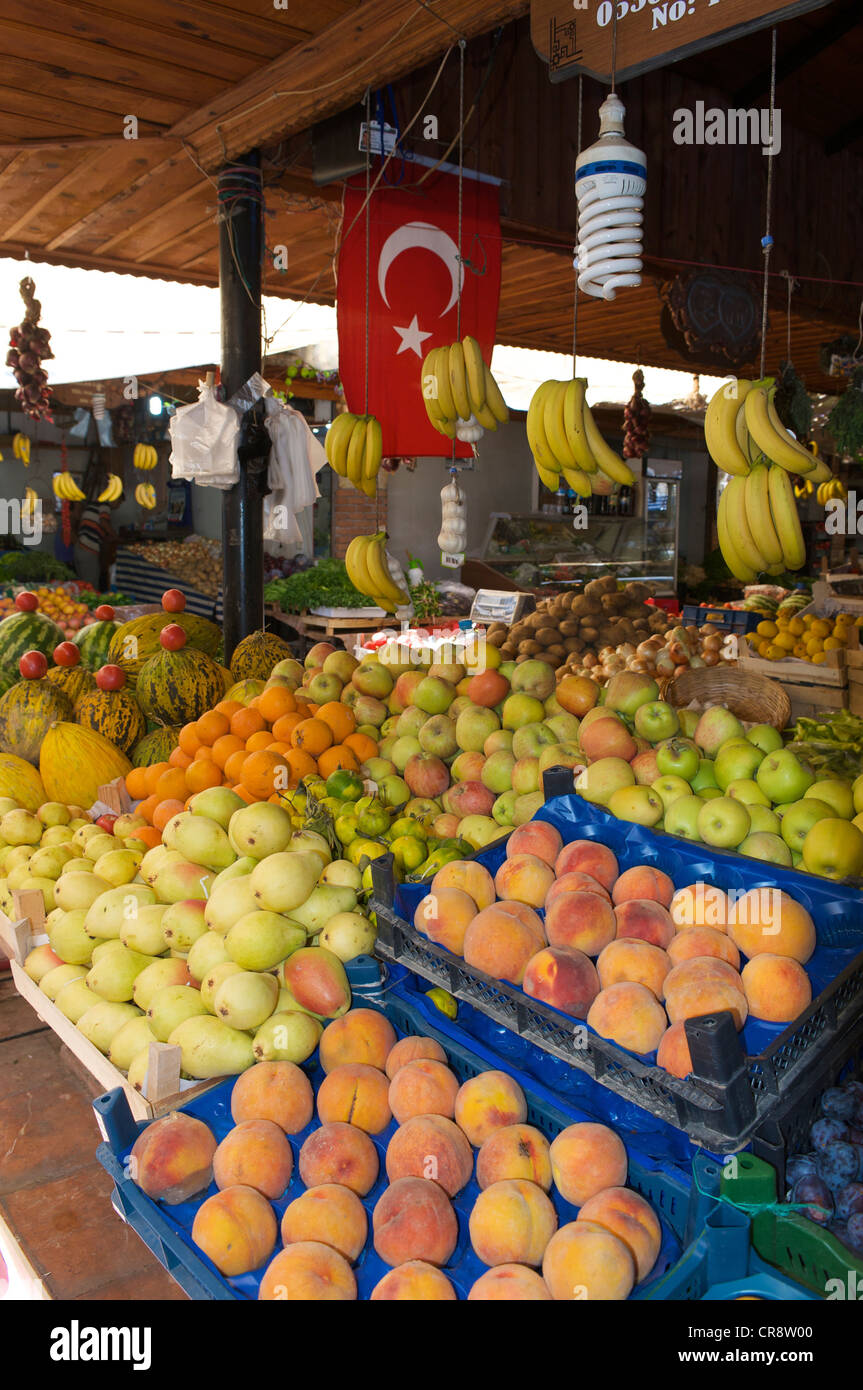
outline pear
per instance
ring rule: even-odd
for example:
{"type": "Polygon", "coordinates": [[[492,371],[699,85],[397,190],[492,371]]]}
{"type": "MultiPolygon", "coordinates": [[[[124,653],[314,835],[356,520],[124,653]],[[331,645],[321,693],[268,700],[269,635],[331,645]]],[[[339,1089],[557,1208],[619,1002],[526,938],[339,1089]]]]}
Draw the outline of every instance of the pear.
{"type": "Polygon", "coordinates": [[[247,856],[235,859],[233,863],[216,875],[211,891],[215,891],[221,884],[234,878],[249,875],[259,861],[247,856]]]}
{"type": "Polygon", "coordinates": [[[326,924],[330,917],[340,913],[352,912],[356,908],[357,900],[356,893],[350,888],[320,883],[312,892],[306,901],[300,906],[292,911],[292,919],[306,928],[310,936],[317,934],[326,924]]]}
{"type": "Polygon", "coordinates": [[[12,797],[0,797],[0,817],[1,817],[10,811],[18,809],[18,804],[12,797]]]}
{"type": "Polygon", "coordinates": [[[332,1019],[343,1016],[351,1006],[351,992],[344,965],[332,952],[322,946],[301,948],[290,956],[282,968],[285,987],[295,995],[301,1007],[322,1017],[332,1019]]]}
{"type": "Polygon", "coordinates": [[[89,987],[85,979],[78,979],[64,986],[58,993],[54,1002],[59,1011],[75,1025],[90,1008],[100,1002],[100,996],[89,987]]]}
{"type": "Polygon", "coordinates": [[[26,956],[23,967],[29,978],[38,984],[51,971],[64,965],[62,960],[50,945],[42,945],[32,949],[26,956]]]}
{"type": "Polygon", "coordinates": [[[238,856],[248,856],[259,860],[286,849],[290,841],[293,829],[289,813],[281,807],[269,802],[261,802],[248,805],[236,811],[230,820],[228,832],[230,842],[238,856]]]}
{"type": "Polygon", "coordinates": [[[79,909],[71,912],[61,912],[59,920],[47,923],[49,939],[52,947],[63,960],[71,964],[89,965],[92,959],[94,941],[85,930],[86,909],[79,909]]]}
{"type": "Polygon", "coordinates": [[[225,787],[212,787],[196,794],[189,803],[189,809],[193,815],[205,817],[217,823],[223,830],[227,831],[231,818],[235,812],[243,808],[247,803],[236,793],[225,787]]]}
{"type": "Polygon", "coordinates": [[[279,986],[274,976],[241,970],[236,974],[226,976],[215,993],[214,1008],[216,1016],[232,1028],[247,1029],[256,1029],[273,1013],[279,992],[279,986]]]}
{"type": "Polygon", "coordinates": [[[372,954],[377,934],[373,924],[359,912],[341,912],[331,917],[318,936],[318,945],[332,951],[344,964],[362,954],[372,954]]]}
{"type": "Polygon", "coordinates": [[[213,967],[230,960],[222,934],[207,930],[190,948],[187,958],[187,966],[194,981],[202,982],[213,967]]]}
{"type": "MultiPolygon", "coordinates": [[[[7,873],[7,885],[10,890],[20,890],[30,886],[31,874],[28,861],[15,864],[7,873]]],[[[53,886],[52,887],[52,899],[53,897],[53,886]]],[[[49,880],[53,885],[53,880],[49,880]]]]}
{"type": "Polygon", "coordinates": [[[61,872],[61,876],[66,873],[83,872],[94,874],[95,868],[93,863],[80,854],[66,862],[62,867],[61,872]]]}
{"type": "Polygon", "coordinates": [[[320,882],[336,886],[349,887],[359,894],[362,884],[362,876],[359,868],[353,865],[347,860],[339,859],[333,861],[325,867],[320,876],[320,882]]]}
{"type": "Polygon", "coordinates": [[[253,1065],[256,1060],[249,1035],[210,1016],[191,1018],[179,1024],[170,1034],[168,1042],[181,1048],[181,1066],[183,1073],[196,1079],[207,1079],[224,1075],[237,1075],[253,1065]]]}
{"type": "Polygon", "coordinates": [[[29,845],[20,844],[10,846],[8,855],[4,861],[4,867],[7,874],[17,866],[26,864],[36,851],[33,845],[29,845]]]}
{"type": "Polygon", "coordinates": [[[126,947],[122,947],[103,956],[91,967],[86,979],[90,988],[102,998],[111,1002],[127,1002],[133,998],[135,978],[152,962],[152,957],[126,947]]]}
{"type": "Polygon", "coordinates": [[[149,1048],[149,1043],[156,1040],[146,1017],[140,1016],[124,1024],[112,1038],[108,1054],[109,1059],[114,1066],[123,1071],[127,1071],[135,1057],[144,1049],[149,1048]]]}
{"type": "Polygon", "coordinates": [[[181,858],[178,862],[172,861],[162,866],[156,876],[153,886],[160,902],[173,903],[193,898],[208,898],[214,878],[213,873],[200,865],[181,858]]]}
{"type": "Polygon", "coordinates": [[[112,848],[94,861],[94,871],[113,886],[121,886],[132,881],[138,873],[142,858],[142,853],[134,850],[112,848]]]}
{"type": "Polygon", "coordinates": [[[250,875],[243,875],[230,880],[213,889],[204,909],[204,919],[208,928],[224,935],[239,918],[257,909],[260,905],[255,897],[250,875]]]}
{"type": "Polygon", "coordinates": [[[102,939],[119,938],[124,924],[134,919],[139,907],[155,903],[156,896],[153,890],[145,884],[129,883],[119,887],[109,888],[101,893],[89,907],[85,921],[85,927],[89,935],[102,939]]]}
{"type": "Polygon", "coordinates": [[[125,946],[153,957],[161,955],[168,947],[163,927],[163,916],[167,910],[163,904],[154,904],[144,905],[136,903],[134,913],[123,921],[120,932],[120,938],[125,946]]]}
{"type": "Polygon", "coordinates": [[[155,993],[147,1009],[146,1016],[157,1041],[166,1042],[172,1030],[184,1020],[208,1012],[199,992],[189,985],[173,986],[164,987],[155,993]]]}
{"type": "Polygon", "coordinates": [[[170,986],[181,986],[190,984],[190,975],[185,962],[167,958],[162,958],[153,961],[137,975],[134,982],[133,997],[135,1004],[142,1010],[147,1010],[158,992],[170,986]]]}
{"type": "Polygon", "coordinates": [[[178,853],[169,850],[161,843],[145,853],[139,866],[139,874],[144,881],[152,886],[159,870],[171,862],[183,862],[183,856],[178,853]]]}
{"type": "Polygon", "coordinates": [[[145,818],[134,812],[120,814],[113,823],[112,832],[116,839],[124,841],[131,836],[133,831],[142,827],[147,824],[145,818]]]}
{"type": "Polygon", "coordinates": [[[73,836],[73,841],[84,849],[91,838],[105,833],[102,827],[88,821],[75,829],[73,836]]]}
{"type": "Polygon", "coordinates": [[[266,971],[276,966],[293,952],[306,944],[306,929],[276,912],[264,911],[253,911],[238,919],[226,934],[225,945],[231,959],[243,969],[250,971],[266,971]]]}
{"type": "Polygon", "coordinates": [[[287,848],[292,853],[313,853],[320,859],[320,871],[332,861],[332,854],[325,838],[317,832],[303,829],[294,834],[287,848]]]}
{"type": "Polygon", "coordinates": [[[203,815],[194,815],[189,811],[183,811],[169,820],[163,831],[163,843],[170,849],[176,850],[188,860],[214,871],[221,871],[234,862],[238,856],[232,848],[225,830],[215,821],[203,815]]]}
{"type": "Polygon", "coordinates": [[[123,944],[118,937],[96,942],[93,946],[92,953],[92,964],[96,964],[103,956],[116,949],[124,949],[123,944]]]}
{"type": "Polygon", "coordinates": [[[116,1002],[101,1001],[86,1012],[78,1021],[77,1027],[84,1037],[104,1054],[108,1054],[113,1038],[126,1023],[141,1016],[140,1011],[133,1004],[116,1002]]]}
{"type": "Polygon", "coordinates": [[[53,1001],[62,988],[69,984],[86,976],[87,972],[86,967],[80,965],[65,964],[55,967],[42,976],[39,982],[39,988],[53,1001]]]}
{"type": "Polygon", "coordinates": [[[7,812],[0,818],[0,836],[7,844],[15,846],[36,845],[40,843],[44,827],[39,818],[21,807],[7,812]]]}
{"type": "Polygon", "coordinates": [[[42,894],[44,907],[46,913],[52,910],[55,905],[55,879],[37,875],[22,869],[23,881],[19,884],[8,883],[10,888],[19,888],[31,891],[39,890],[42,894]]]}
{"type": "Polygon", "coordinates": [[[250,875],[250,884],[256,901],[255,906],[273,913],[288,913],[305,902],[315,887],[321,872],[320,860],[316,854],[286,851],[269,856],[260,861],[250,875]]]}
{"type": "Polygon", "coordinates": [[[47,846],[43,844],[33,855],[28,862],[30,872],[37,875],[55,880],[59,877],[64,864],[69,860],[76,857],[70,848],[61,845],[47,846]]]}
{"type": "Polygon", "coordinates": [[[117,849],[117,842],[113,835],[101,831],[98,835],[89,838],[84,848],[84,855],[94,863],[104,854],[117,849]]]}
{"type": "Polygon", "coordinates": [[[241,972],[241,967],[229,959],[227,959],[212,966],[202,981],[200,989],[201,997],[208,1012],[215,1013],[215,995],[222,982],[230,976],[241,972]]]}
{"type": "Polygon", "coordinates": [[[195,942],[208,931],[204,913],[206,904],[204,900],[191,899],[171,904],[165,909],[161,924],[165,939],[172,952],[187,953],[195,942]]]}
{"type": "Polygon", "coordinates": [[[74,833],[68,825],[56,825],[48,828],[44,831],[41,840],[42,847],[52,847],[60,845],[68,845],[73,855],[80,855],[80,847],[74,844],[73,837],[74,833]]]}
{"type": "Polygon", "coordinates": [[[281,964],[277,973],[277,979],[280,984],[280,989],[276,1007],[276,1012],[300,1012],[307,1013],[316,1020],[323,1021],[324,1016],[319,1014],[299,1003],[292,991],[284,983],[284,971],[287,961],[281,964]]]}
{"type": "Polygon", "coordinates": [[[149,1058],[150,1046],[149,1041],[134,1058],[127,1069],[127,1077],[128,1083],[141,1093],[145,1092],[146,1079],[149,1066],[149,1058]]]}
{"type": "Polygon", "coordinates": [[[322,1024],[310,1014],[300,1011],[284,1011],[275,1013],[257,1029],[253,1042],[254,1055],[258,1061],[288,1061],[298,1065],[307,1060],[312,1054],[317,1046],[323,1030],[322,1024]]]}
{"type": "Polygon", "coordinates": [[[68,807],[62,803],[56,802],[45,802],[37,809],[36,814],[41,823],[46,827],[67,826],[72,818],[68,807]]]}

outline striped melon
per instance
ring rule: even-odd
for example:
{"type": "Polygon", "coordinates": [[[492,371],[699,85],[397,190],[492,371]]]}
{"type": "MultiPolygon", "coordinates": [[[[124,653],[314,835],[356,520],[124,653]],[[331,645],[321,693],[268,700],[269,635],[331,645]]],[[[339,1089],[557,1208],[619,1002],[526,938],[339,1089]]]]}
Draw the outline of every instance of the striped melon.
{"type": "Polygon", "coordinates": [[[134,747],[130,755],[133,765],[139,767],[167,761],[171,752],[177,747],[181,725],[174,725],[156,728],[145,735],[134,747]]]}
{"type": "Polygon", "coordinates": [[[53,721],[72,718],[73,704],[62,690],[44,680],[21,680],[0,697],[0,746],[5,751],[16,755],[35,765],[39,762],[40,749],[44,737],[53,721]]]}
{"type": "Polygon", "coordinates": [[[127,755],[145,734],[146,721],[134,694],[126,687],[111,691],[105,691],[98,688],[94,688],[80,697],[74,706],[74,718],[77,723],[98,732],[123,753],[127,755]]]}
{"type": "Polygon", "coordinates": [[[250,634],[241,641],[233,652],[230,663],[231,672],[235,683],[247,679],[268,679],[275,665],[282,660],[292,657],[293,653],[286,642],[274,634],[262,630],[250,634]]]}
{"type": "MultiPolygon", "coordinates": [[[[186,612],[170,613],[159,611],[130,621],[118,627],[112,638],[106,659],[108,663],[119,665],[126,673],[128,686],[134,689],[141,669],[145,662],[162,651],[159,639],[162,629],[172,623],[180,625],[186,632],[188,647],[204,653],[211,658],[215,656],[222,639],[221,630],[211,621],[186,612]]],[[[216,699],[222,698],[221,689],[216,699]]]]}
{"type": "Polygon", "coordinates": [[[108,661],[108,653],[112,639],[119,625],[113,620],[91,622],[81,629],[73,639],[81,653],[81,664],[92,672],[97,670],[108,661]]]}
{"type": "Polygon", "coordinates": [[[0,751],[0,796],[9,797],[28,810],[35,811],[48,800],[39,772],[28,762],[10,753],[0,751]]]}
{"type": "Polygon", "coordinates": [[[129,760],[97,732],[71,722],[59,720],[51,725],[43,739],[39,762],[39,769],[47,799],[89,808],[96,801],[99,787],[126,775],[132,769],[129,760]]]}
{"type": "Polygon", "coordinates": [[[18,680],[17,662],[26,651],[37,650],[41,652],[51,661],[54,648],[64,640],[64,634],[58,625],[38,611],[12,613],[0,622],[0,663],[5,668],[14,668],[18,680]]]}
{"type": "Polygon", "coordinates": [[[214,706],[224,695],[224,683],[220,668],[212,659],[200,651],[185,647],[177,651],[168,651],[159,646],[158,652],[141,665],[138,674],[136,693],[141,709],[147,717],[167,725],[183,724],[195,720],[214,706]]]}
{"type": "Polygon", "coordinates": [[[78,699],[87,692],[97,689],[93,674],[80,662],[77,666],[57,666],[50,668],[46,674],[46,679],[65,693],[74,706],[78,699]]]}

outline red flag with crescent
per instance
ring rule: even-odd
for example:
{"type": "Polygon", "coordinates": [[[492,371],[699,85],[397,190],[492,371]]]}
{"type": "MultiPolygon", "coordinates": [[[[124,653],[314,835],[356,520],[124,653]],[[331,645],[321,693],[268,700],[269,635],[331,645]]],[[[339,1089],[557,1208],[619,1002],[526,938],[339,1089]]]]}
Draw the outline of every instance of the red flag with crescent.
{"type": "MultiPolygon", "coordinates": [[[[342,239],[339,251],[337,305],[340,373],[349,410],[366,414],[366,217],[370,215],[368,275],[369,332],[368,413],[378,416],[382,427],[384,456],[451,456],[452,443],[429,423],[422,395],[421,367],[430,350],[458,339],[458,297],[461,288],[461,336],[475,336],[489,365],[494,344],[501,279],[501,247],[498,185],[467,177],[463,179],[461,252],[459,256],[459,201],[457,176],[436,171],[426,178],[428,168],[404,160],[404,176],[398,186],[379,185],[365,210],[365,176],[351,180],[345,190],[342,239]]],[[[387,171],[395,179],[401,170],[394,158],[387,171]]],[[[469,456],[470,447],[457,444],[458,457],[469,456]]],[[[380,162],[373,162],[372,182],[380,162]]]]}

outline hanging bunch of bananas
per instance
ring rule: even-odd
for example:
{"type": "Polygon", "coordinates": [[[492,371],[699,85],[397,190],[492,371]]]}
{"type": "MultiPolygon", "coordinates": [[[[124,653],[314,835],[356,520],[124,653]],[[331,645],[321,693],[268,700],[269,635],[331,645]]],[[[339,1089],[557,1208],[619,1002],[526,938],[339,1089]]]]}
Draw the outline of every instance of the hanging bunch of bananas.
{"type": "Polygon", "coordinates": [[[141,471],[150,471],[157,467],[158,461],[157,449],[152,445],[138,442],[135,446],[133,457],[133,463],[135,468],[141,471]]]}
{"type": "MultiPolygon", "coordinates": [[[[810,478],[804,478],[794,484],[794,494],[796,498],[804,500],[813,495],[815,491],[814,485],[810,478]]],[[[824,484],[819,485],[819,492],[824,485],[824,484]]]]}
{"type": "Polygon", "coordinates": [[[54,476],[52,485],[55,496],[62,501],[81,501],[85,499],[85,494],[76,484],[71,474],[64,470],[54,476]]]}
{"type": "Polygon", "coordinates": [[[21,432],[17,432],[13,438],[13,451],[14,457],[22,461],[25,466],[29,466],[31,454],[31,443],[30,438],[21,432]]]}
{"type": "Polygon", "coordinates": [[[847,491],[840,479],[835,477],[828,481],[821,483],[817,489],[816,500],[819,505],[824,506],[830,500],[836,499],[847,502],[847,491]]]}
{"type": "Polygon", "coordinates": [[[494,431],[499,423],[505,423],[509,417],[509,412],[496,381],[484,360],[478,342],[468,334],[462,341],[430,350],[423,364],[421,378],[422,395],[430,423],[447,438],[475,444],[486,429],[494,431]]]}
{"type": "Polygon", "coordinates": [[[149,483],[140,483],[136,486],[135,493],[135,499],[139,505],[147,510],[153,510],[156,506],[156,496],[154,486],[149,483]]]}
{"type": "Polygon", "coordinates": [[[815,484],[829,480],[831,475],[827,465],[791,435],[780,419],[775,406],[776,381],[769,377],[759,381],[733,380],[721,386],[709,403],[705,418],[705,440],[709,454],[718,467],[731,475],[746,476],[754,464],[761,461],[778,465],[793,475],[799,475],[815,484]]]}
{"type": "Polygon", "coordinates": [[[122,494],[123,490],[122,481],[118,475],[113,474],[109,474],[105,488],[98,496],[98,502],[112,502],[118,500],[122,494]]]}
{"type": "Polygon", "coordinates": [[[387,612],[393,612],[411,602],[401,565],[386,549],[386,532],[382,531],[376,534],[355,537],[348,547],[345,557],[345,564],[349,579],[358,591],[366,595],[387,612]]]}
{"type": "Polygon", "coordinates": [[[528,411],[526,424],[528,440],[540,479],[547,489],[555,493],[563,480],[580,497],[589,497],[594,492],[609,492],[613,483],[631,485],[635,480],[633,473],[602,437],[586,401],[587,380],[581,377],[566,381],[549,380],[541,384],[533,395],[528,411]]]}
{"type": "Polygon", "coordinates": [[[25,489],[25,495],[21,507],[22,518],[31,523],[35,516],[37,503],[39,502],[38,494],[34,488],[27,486],[25,489]]]}
{"type": "Polygon", "coordinates": [[[360,491],[372,499],[376,494],[376,480],[382,458],[382,432],[380,423],[375,416],[344,413],[337,416],[327,431],[325,446],[328,463],[338,475],[346,478],[360,491]]]}

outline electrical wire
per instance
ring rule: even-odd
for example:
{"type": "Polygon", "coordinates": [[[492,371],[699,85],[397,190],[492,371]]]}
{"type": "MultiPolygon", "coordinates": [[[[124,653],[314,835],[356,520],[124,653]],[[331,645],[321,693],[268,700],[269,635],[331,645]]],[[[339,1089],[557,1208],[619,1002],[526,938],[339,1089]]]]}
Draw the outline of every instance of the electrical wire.
{"type": "Polygon", "coordinates": [[[765,233],[761,243],[764,257],[764,274],[762,304],[760,378],[764,379],[766,363],[766,340],[768,321],[769,263],[773,242],[771,231],[771,214],[773,179],[774,149],[774,124],[777,60],[777,31],[775,26],[772,30],[772,46],[770,92],[770,146],[768,156],[768,167],[766,200],[765,233]]]}
{"type": "MultiPolygon", "coordinates": [[[[573,366],[573,378],[577,377],[577,333],[578,311],[578,298],[579,290],[577,273],[574,273],[573,329],[572,348],[573,366]]],[[[579,72],[578,86],[577,133],[577,147],[576,158],[581,154],[582,144],[583,109],[583,75],[579,72]]]]}

